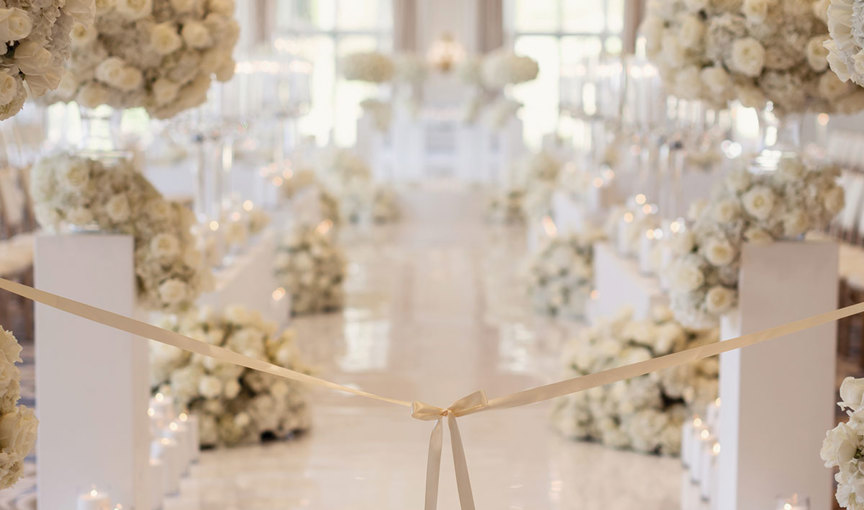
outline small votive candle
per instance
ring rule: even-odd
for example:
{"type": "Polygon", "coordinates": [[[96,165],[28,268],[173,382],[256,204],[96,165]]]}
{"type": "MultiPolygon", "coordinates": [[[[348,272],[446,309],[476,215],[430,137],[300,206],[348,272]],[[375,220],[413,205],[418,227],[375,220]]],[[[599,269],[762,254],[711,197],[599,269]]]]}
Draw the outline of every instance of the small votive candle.
{"type": "Polygon", "coordinates": [[[778,498],[775,510],[810,510],[809,498],[798,494],[792,494],[791,496],[778,498]]]}
{"type": "Polygon", "coordinates": [[[187,425],[189,432],[190,442],[189,440],[190,458],[193,463],[198,461],[200,457],[200,447],[199,424],[199,420],[197,416],[184,412],[179,415],[178,419],[187,425]]]}
{"type": "Polygon", "coordinates": [[[78,496],[76,508],[78,510],[111,510],[111,501],[109,495],[106,493],[94,488],[85,493],[78,496]]]}
{"type": "Polygon", "coordinates": [[[720,398],[718,398],[709,405],[706,414],[706,421],[709,427],[715,430],[717,429],[719,422],[719,417],[721,402],[720,398]]]}
{"type": "Polygon", "coordinates": [[[702,472],[700,478],[700,496],[703,501],[709,501],[714,491],[714,486],[717,482],[717,458],[720,452],[720,446],[717,441],[704,443],[702,451],[703,459],[701,466],[702,472]]]}
{"type": "Polygon", "coordinates": [[[690,467],[691,481],[694,483],[699,483],[703,474],[702,469],[702,465],[706,460],[703,454],[704,446],[707,443],[713,443],[713,438],[710,431],[706,428],[701,428],[699,431],[698,440],[694,447],[691,457],[693,459],[690,467]]]}

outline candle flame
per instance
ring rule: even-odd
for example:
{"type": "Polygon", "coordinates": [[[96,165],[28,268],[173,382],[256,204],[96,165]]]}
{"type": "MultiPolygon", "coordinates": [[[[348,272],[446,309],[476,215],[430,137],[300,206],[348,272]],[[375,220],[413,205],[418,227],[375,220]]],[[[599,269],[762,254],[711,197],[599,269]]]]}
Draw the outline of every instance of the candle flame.
{"type": "Polygon", "coordinates": [[[543,227],[545,232],[548,237],[552,238],[557,236],[558,231],[557,227],[551,217],[545,216],[542,220],[543,227]]]}
{"type": "Polygon", "coordinates": [[[249,212],[250,211],[254,208],[254,203],[250,200],[245,200],[242,205],[242,207],[245,211],[249,212]]]}
{"type": "Polygon", "coordinates": [[[712,447],[712,452],[714,455],[718,455],[720,453],[721,447],[719,443],[715,442],[712,447]]]}
{"type": "Polygon", "coordinates": [[[316,228],[317,232],[322,235],[326,235],[331,229],[333,225],[332,221],[328,219],[321,222],[316,228]]]}
{"type": "Polygon", "coordinates": [[[272,292],[272,299],[275,301],[279,301],[286,295],[286,291],[283,287],[279,287],[272,292]]]}

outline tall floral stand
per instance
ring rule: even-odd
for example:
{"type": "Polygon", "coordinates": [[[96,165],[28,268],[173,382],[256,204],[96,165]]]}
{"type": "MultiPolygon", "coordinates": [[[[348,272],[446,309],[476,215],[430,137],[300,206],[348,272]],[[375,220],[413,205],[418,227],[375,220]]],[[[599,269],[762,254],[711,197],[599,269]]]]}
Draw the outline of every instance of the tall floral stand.
{"type": "MultiPolygon", "coordinates": [[[[722,402],[719,425],[718,494],[717,509],[722,510],[761,510],[773,507],[778,496],[797,494],[811,498],[811,510],[829,510],[832,496],[832,474],[820,461],[819,450],[826,431],[833,427],[836,342],[836,325],[832,323],[721,356],[720,395],[722,402]]],[[[835,243],[778,243],[744,246],[739,286],[740,312],[724,317],[721,328],[722,339],[728,339],[835,309],[837,302],[837,277],[838,249],[835,243]]]]}
{"type": "MultiPolygon", "coordinates": [[[[76,509],[76,498],[93,487],[110,494],[112,501],[126,508],[150,509],[149,486],[148,345],[133,336],[42,305],[36,305],[36,388],[40,426],[38,438],[38,498],[40,509],[76,509]]],[[[133,260],[133,240],[129,235],[81,234],[38,236],[35,248],[35,283],[37,288],[128,316],[134,316],[136,293],[133,260]]]]}

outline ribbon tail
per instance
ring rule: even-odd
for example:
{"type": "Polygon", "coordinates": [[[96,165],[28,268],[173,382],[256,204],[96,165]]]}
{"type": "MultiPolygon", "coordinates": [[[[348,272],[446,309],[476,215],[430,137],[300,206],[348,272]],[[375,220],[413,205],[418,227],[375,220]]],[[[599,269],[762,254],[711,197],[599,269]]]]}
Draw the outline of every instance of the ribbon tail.
{"type": "Polygon", "coordinates": [[[458,426],[456,417],[451,414],[448,417],[448,423],[450,431],[452,451],[461,510],[475,510],[475,506],[473,496],[467,464],[465,453],[458,426]]]}
{"type": "Polygon", "coordinates": [[[440,469],[442,453],[443,437],[442,420],[440,417],[437,421],[430,438],[427,462],[425,505],[425,510],[436,510],[437,506],[439,487],[440,469]]]}

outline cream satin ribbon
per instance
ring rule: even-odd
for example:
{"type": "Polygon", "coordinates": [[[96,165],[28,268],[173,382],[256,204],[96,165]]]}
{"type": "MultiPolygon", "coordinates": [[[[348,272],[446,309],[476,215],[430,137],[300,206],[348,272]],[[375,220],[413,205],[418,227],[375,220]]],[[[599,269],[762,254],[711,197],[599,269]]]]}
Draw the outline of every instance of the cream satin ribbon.
{"type": "Polygon", "coordinates": [[[535,403],[681,365],[799,332],[864,312],[864,302],[732,339],[705,345],[657,358],[529,389],[489,400],[483,391],[476,392],[455,402],[447,408],[441,408],[417,401],[411,402],[378,395],[291,370],[260,360],[244,356],[140,321],[14,282],[0,278],[0,288],[34,301],[119,330],[216,359],[291,380],[351,394],[399,406],[412,408],[412,417],[424,421],[436,421],[430,440],[427,464],[426,510],[436,510],[443,439],[442,420],[447,417],[450,434],[461,510],[475,510],[465,454],[456,418],[487,410],[518,407],[535,403]]]}

